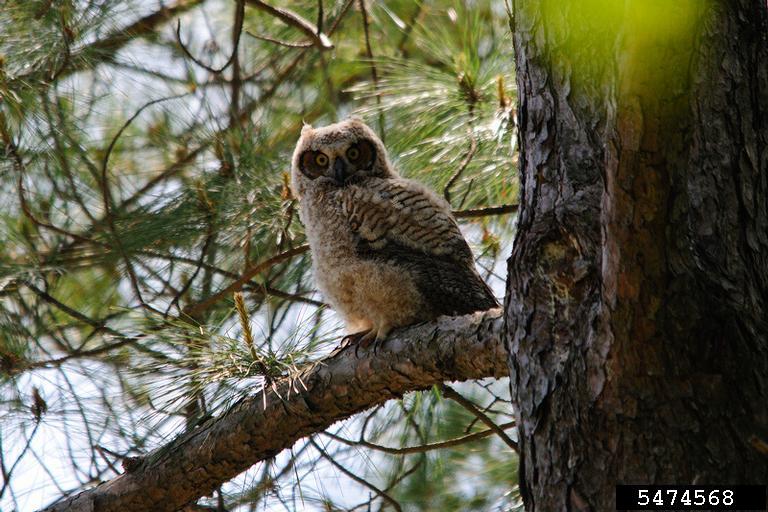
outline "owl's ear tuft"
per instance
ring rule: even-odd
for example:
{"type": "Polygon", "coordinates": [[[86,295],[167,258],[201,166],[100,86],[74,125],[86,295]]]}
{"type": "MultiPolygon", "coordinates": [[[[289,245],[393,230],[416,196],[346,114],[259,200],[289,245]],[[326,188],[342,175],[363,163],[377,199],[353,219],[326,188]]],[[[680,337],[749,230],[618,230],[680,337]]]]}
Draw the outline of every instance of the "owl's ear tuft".
{"type": "Polygon", "coordinates": [[[302,135],[304,135],[312,131],[313,129],[312,125],[305,122],[304,122],[302,127],[301,134],[302,135]]]}

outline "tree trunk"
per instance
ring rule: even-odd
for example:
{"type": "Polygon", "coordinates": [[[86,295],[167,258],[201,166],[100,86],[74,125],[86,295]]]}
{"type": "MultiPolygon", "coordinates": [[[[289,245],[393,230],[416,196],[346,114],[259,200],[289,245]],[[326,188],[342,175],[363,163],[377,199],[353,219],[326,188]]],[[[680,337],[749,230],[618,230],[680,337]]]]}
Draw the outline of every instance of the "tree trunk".
{"type": "Polygon", "coordinates": [[[768,483],[768,458],[755,447],[768,439],[768,120],[768,14],[765,0],[626,0],[514,0],[513,24],[519,94],[521,205],[518,233],[509,265],[505,318],[509,365],[520,428],[521,486],[527,511],[615,510],[614,485],[621,483],[713,484],[768,483]]]}

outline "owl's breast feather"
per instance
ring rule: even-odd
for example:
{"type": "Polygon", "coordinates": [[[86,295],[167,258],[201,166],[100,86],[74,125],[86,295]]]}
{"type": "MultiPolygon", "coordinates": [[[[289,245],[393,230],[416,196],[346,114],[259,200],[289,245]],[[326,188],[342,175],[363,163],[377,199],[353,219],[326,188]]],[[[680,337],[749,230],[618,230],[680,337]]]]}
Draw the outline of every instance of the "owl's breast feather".
{"type": "Polygon", "coordinates": [[[318,187],[301,198],[300,217],[304,225],[312,256],[315,267],[321,269],[326,266],[342,264],[350,258],[355,256],[355,238],[342,209],[341,189],[328,189],[318,187]]]}

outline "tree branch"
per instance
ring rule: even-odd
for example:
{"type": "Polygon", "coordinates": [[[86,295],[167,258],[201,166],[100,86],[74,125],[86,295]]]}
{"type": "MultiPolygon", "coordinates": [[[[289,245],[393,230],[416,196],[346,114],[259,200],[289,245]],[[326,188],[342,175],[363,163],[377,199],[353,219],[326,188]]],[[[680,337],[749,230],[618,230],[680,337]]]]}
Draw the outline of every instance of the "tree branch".
{"type": "Polygon", "coordinates": [[[203,0],[179,0],[175,4],[162,7],[157,11],[142,18],[127,26],[118,29],[104,38],[76,50],[76,62],[65,68],[59,74],[60,78],[76,72],[94,68],[98,64],[111,61],[119,50],[129,43],[137,39],[149,36],[154,33],[161,24],[201,4],[203,0]]]}
{"type": "Polygon", "coordinates": [[[233,283],[222,290],[200,302],[185,308],[184,313],[189,316],[193,317],[206,310],[214,304],[224,298],[228,298],[233,293],[241,290],[245,284],[258,274],[287,259],[307,251],[309,246],[305,244],[283,252],[255,265],[248,267],[240,277],[233,283]]]}
{"type": "Polygon", "coordinates": [[[458,210],[454,210],[453,214],[455,218],[472,218],[515,213],[518,211],[518,204],[508,204],[506,205],[494,206],[474,209],[458,210]]]}
{"type": "Polygon", "coordinates": [[[257,463],[275,455],[305,436],[322,431],[335,422],[411,391],[427,389],[442,382],[507,376],[506,354],[500,339],[503,321],[499,309],[459,317],[442,317],[436,321],[394,332],[383,346],[360,349],[356,356],[356,345],[338,349],[321,361],[303,370],[300,374],[276,380],[275,387],[244,399],[218,418],[209,420],[131,465],[129,471],[109,481],[52,505],[45,510],[50,512],[119,510],[124,511],[175,511],[205,495],[209,495],[220,485],[257,463]],[[294,386],[291,381],[300,378],[304,386],[294,386]]]}
{"type": "MultiPolygon", "coordinates": [[[[427,452],[456,446],[480,439],[483,439],[497,433],[494,429],[488,429],[472,433],[445,441],[413,446],[409,446],[400,448],[385,446],[370,442],[365,440],[353,441],[329,432],[323,433],[327,436],[337,441],[350,446],[358,446],[395,455],[403,455],[427,452]]],[[[497,426],[502,430],[516,426],[516,422],[512,421],[497,426]]]]}
{"type": "Polygon", "coordinates": [[[517,443],[511,439],[501,427],[494,422],[474,404],[450,387],[451,386],[443,385],[442,392],[445,397],[455,401],[473,414],[493,431],[511,448],[517,453],[519,453],[519,447],[517,443]]]}
{"type": "Polygon", "coordinates": [[[298,29],[308,36],[315,46],[322,50],[334,49],[334,46],[329,37],[321,31],[321,27],[316,27],[310,22],[296,13],[286,8],[276,7],[272,6],[261,0],[247,0],[248,5],[255,7],[276,17],[285,23],[298,29]]]}
{"type": "Polygon", "coordinates": [[[340,464],[329,455],[312,439],[309,440],[312,445],[321,455],[325,459],[332,465],[348,477],[366,487],[391,505],[398,512],[402,512],[402,508],[399,503],[386,492],[380,489],[369,482],[350,471],[340,464]]]}

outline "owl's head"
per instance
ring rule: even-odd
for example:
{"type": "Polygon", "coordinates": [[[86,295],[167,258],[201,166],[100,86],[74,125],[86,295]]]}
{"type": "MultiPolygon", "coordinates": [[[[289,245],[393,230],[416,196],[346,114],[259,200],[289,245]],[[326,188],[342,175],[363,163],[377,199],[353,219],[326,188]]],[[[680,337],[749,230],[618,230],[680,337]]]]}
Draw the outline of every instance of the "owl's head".
{"type": "Polygon", "coordinates": [[[394,178],[398,176],[389,163],[384,145],[371,128],[356,117],[338,123],[315,129],[308,125],[303,128],[292,159],[292,172],[291,179],[294,195],[300,198],[315,181],[321,179],[341,187],[352,181],[367,177],[394,178]]]}

